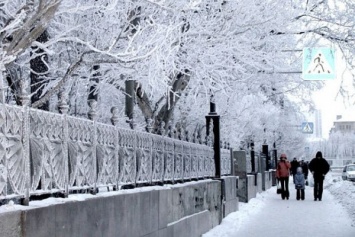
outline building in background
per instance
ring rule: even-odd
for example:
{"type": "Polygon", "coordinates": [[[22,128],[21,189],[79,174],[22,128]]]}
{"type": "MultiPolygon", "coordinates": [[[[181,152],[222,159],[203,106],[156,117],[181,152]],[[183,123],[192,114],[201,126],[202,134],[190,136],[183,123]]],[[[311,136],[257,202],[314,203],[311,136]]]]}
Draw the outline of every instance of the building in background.
{"type": "Polygon", "coordinates": [[[343,167],[343,166],[351,163],[355,163],[355,116],[352,114],[345,114],[343,115],[337,115],[332,127],[329,133],[329,138],[328,143],[326,149],[328,150],[327,159],[330,164],[334,167],[343,167]]]}
{"type": "Polygon", "coordinates": [[[315,137],[317,138],[321,138],[323,137],[322,130],[322,115],[321,110],[316,110],[315,113],[315,125],[314,123],[315,129],[315,137]]]}
{"type": "Polygon", "coordinates": [[[333,133],[338,132],[338,131],[343,133],[344,134],[355,134],[355,120],[351,118],[346,118],[341,115],[337,115],[336,118],[337,119],[333,122],[333,126],[330,131],[330,135],[333,133]]]}

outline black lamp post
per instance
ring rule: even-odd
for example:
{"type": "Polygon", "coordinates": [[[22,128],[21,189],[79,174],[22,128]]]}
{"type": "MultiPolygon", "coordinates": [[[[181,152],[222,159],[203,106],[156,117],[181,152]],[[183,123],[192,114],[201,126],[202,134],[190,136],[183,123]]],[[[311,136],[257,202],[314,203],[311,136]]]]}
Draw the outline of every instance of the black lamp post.
{"type": "Polygon", "coordinates": [[[274,158],[273,156],[274,162],[273,160],[274,164],[274,167],[272,168],[276,169],[277,163],[277,152],[276,145],[275,136],[275,132],[273,132],[274,138],[273,146],[274,154],[273,152],[274,158]]]}
{"type": "Polygon", "coordinates": [[[265,169],[267,172],[270,168],[270,160],[268,152],[268,146],[267,144],[263,144],[262,147],[262,152],[265,156],[265,169]]]}
{"type": "Polygon", "coordinates": [[[213,101],[213,96],[211,96],[210,105],[210,111],[208,115],[206,117],[206,135],[209,136],[210,134],[210,127],[211,119],[213,122],[213,128],[214,142],[213,146],[214,150],[215,173],[215,175],[216,179],[221,177],[221,167],[220,146],[220,117],[216,112],[216,107],[214,102],[213,101]]]}
{"type": "Polygon", "coordinates": [[[252,139],[250,142],[250,149],[251,147],[250,151],[251,165],[251,172],[254,173],[255,173],[255,152],[254,147],[255,149],[254,142],[252,139]]]}

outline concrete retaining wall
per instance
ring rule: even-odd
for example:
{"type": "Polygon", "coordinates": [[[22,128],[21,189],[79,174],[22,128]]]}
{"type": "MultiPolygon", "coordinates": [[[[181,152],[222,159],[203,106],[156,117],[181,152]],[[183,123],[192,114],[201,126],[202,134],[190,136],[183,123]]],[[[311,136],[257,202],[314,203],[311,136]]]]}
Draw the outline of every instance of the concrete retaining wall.
{"type": "Polygon", "coordinates": [[[267,190],[273,186],[273,180],[274,172],[272,171],[266,171],[265,174],[265,190],[263,191],[267,190]]]}
{"type": "Polygon", "coordinates": [[[231,176],[216,180],[207,180],[182,184],[159,187],[156,191],[151,187],[132,192],[125,190],[119,191],[110,196],[100,196],[100,193],[92,198],[81,201],[68,201],[64,203],[41,207],[25,207],[20,211],[0,212],[0,236],[13,237],[71,237],[101,237],[144,237],[188,237],[200,236],[220,223],[223,217],[238,209],[238,200],[236,196],[236,177],[231,176]],[[224,197],[222,203],[222,192],[224,197]]]}
{"type": "Polygon", "coordinates": [[[237,194],[239,201],[244,202],[248,202],[248,180],[249,179],[245,178],[244,179],[238,178],[237,187],[237,194]]]}
{"type": "Polygon", "coordinates": [[[227,216],[229,214],[238,210],[238,204],[239,200],[237,196],[237,185],[238,181],[237,177],[233,176],[229,176],[231,177],[223,177],[222,180],[223,203],[222,208],[223,206],[223,217],[227,216]]]}
{"type": "Polygon", "coordinates": [[[262,180],[261,173],[257,173],[256,175],[247,175],[247,198],[246,202],[248,202],[250,199],[255,198],[257,193],[261,193],[262,191],[262,180]],[[257,181],[255,186],[255,178],[256,180],[257,178],[256,182],[257,181]]]}
{"type": "Polygon", "coordinates": [[[233,154],[233,175],[238,176],[237,189],[237,194],[239,201],[243,202],[247,202],[251,199],[256,197],[256,194],[266,190],[270,188],[274,185],[276,185],[275,177],[275,171],[271,170],[269,171],[265,171],[265,164],[266,162],[265,157],[261,159],[261,162],[258,162],[259,170],[261,172],[255,173],[247,173],[248,168],[247,165],[249,158],[247,161],[246,151],[233,151],[232,156],[233,154]]]}
{"type": "MultiPolygon", "coordinates": [[[[247,177],[246,182],[241,181],[246,185],[247,185],[246,193],[244,193],[245,197],[245,201],[243,202],[247,202],[251,199],[256,197],[257,193],[260,193],[265,190],[263,190],[262,178],[262,174],[260,173],[255,174],[257,175],[251,174],[253,175],[248,174],[247,177]],[[255,178],[257,179],[255,184],[255,178]]],[[[270,188],[273,186],[273,178],[272,180],[273,175],[274,175],[272,171],[265,171],[265,183],[264,188],[265,186],[266,190],[270,188]]],[[[238,188],[238,193],[239,191],[239,186],[238,188]]]]}

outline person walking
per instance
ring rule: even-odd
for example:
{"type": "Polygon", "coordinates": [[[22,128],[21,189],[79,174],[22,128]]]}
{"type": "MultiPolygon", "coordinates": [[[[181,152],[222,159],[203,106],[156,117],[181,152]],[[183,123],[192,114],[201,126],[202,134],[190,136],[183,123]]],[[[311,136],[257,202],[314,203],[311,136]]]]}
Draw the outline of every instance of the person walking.
{"type": "Polygon", "coordinates": [[[297,172],[294,177],[294,180],[296,192],[296,199],[299,200],[304,200],[305,198],[305,177],[303,171],[301,167],[298,167],[297,170],[297,172]]]}
{"type": "Polygon", "coordinates": [[[278,162],[276,172],[276,176],[280,182],[282,191],[281,192],[281,196],[284,201],[285,197],[288,201],[289,197],[289,178],[291,165],[290,164],[287,160],[286,154],[282,153],[280,157],[280,161],[278,162]]]}
{"type": "Polygon", "coordinates": [[[314,201],[317,201],[317,198],[320,202],[322,199],[323,187],[323,183],[325,175],[327,174],[330,168],[329,163],[324,159],[321,151],[316,152],[316,157],[311,160],[308,167],[310,172],[313,174],[314,182],[314,201]]]}
{"type": "Polygon", "coordinates": [[[296,156],[293,160],[292,162],[291,160],[291,171],[293,179],[294,179],[294,177],[297,172],[297,168],[299,167],[299,161],[298,163],[296,156]]]}
{"type": "Polygon", "coordinates": [[[308,185],[308,164],[302,159],[299,164],[302,169],[304,176],[305,180],[305,184],[308,185]]]}

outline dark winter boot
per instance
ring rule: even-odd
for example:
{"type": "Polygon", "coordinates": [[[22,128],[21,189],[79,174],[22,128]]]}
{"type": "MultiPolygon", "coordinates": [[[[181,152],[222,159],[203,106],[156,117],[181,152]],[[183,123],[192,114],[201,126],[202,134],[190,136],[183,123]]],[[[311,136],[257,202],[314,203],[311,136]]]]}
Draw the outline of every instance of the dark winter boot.
{"type": "Polygon", "coordinates": [[[305,190],[303,189],[301,189],[301,200],[304,200],[305,198],[305,190]]]}
{"type": "Polygon", "coordinates": [[[313,191],[314,197],[314,201],[317,201],[318,195],[318,191],[316,185],[318,184],[313,184],[315,185],[314,188],[314,193],[313,191]]]}
{"type": "Polygon", "coordinates": [[[302,190],[298,189],[296,191],[296,199],[299,200],[300,200],[300,194],[301,196],[300,191],[302,190]]]}

